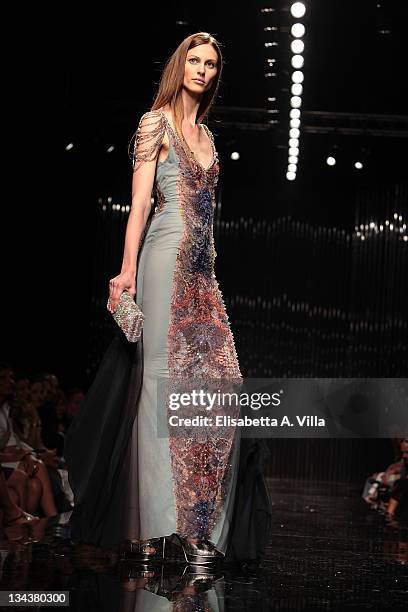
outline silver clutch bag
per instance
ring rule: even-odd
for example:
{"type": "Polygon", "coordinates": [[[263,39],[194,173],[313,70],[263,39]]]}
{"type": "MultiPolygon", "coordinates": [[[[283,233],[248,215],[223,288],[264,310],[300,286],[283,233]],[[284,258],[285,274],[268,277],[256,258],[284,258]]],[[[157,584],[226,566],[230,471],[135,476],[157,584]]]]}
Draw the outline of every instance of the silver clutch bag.
{"type": "Polygon", "coordinates": [[[134,300],[127,291],[123,291],[120,297],[116,311],[112,315],[114,319],[125,335],[129,342],[137,342],[141,335],[145,317],[140,308],[135,302],[134,300]]]}

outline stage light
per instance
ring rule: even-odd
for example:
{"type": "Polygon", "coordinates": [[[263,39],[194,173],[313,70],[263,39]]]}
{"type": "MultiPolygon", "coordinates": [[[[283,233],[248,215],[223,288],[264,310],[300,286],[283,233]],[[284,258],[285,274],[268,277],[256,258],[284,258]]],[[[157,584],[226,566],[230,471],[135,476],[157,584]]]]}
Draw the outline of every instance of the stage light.
{"type": "Polygon", "coordinates": [[[300,18],[304,16],[306,11],[306,8],[304,3],[300,2],[295,2],[291,7],[291,12],[292,16],[296,18],[300,18]]]}
{"type": "Polygon", "coordinates": [[[294,23],[291,28],[291,32],[292,36],[296,38],[300,38],[304,36],[305,32],[305,26],[301,23],[294,23]]]}
{"type": "Polygon", "coordinates": [[[299,119],[301,115],[301,111],[297,108],[292,108],[290,111],[290,118],[293,119],[299,119]]]}
{"type": "Polygon", "coordinates": [[[304,75],[302,71],[298,70],[297,70],[292,73],[292,81],[295,83],[302,83],[304,79],[304,75]]]}
{"type": "Polygon", "coordinates": [[[71,150],[74,146],[74,144],[72,143],[68,143],[65,148],[66,152],[67,151],[71,150]]]}
{"type": "Polygon", "coordinates": [[[289,164],[297,164],[298,162],[298,156],[293,155],[289,155],[288,160],[289,164]]]}
{"type": "Polygon", "coordinates": [[[299,54],[303,53],[304,49],[304,43],[303,41],[299,39],[296,39],[291,42],[291,51],[295,54],[299,54]]]}
{"type": "Polygon", "coordinates": [[[296,158],[299,154],[299,148],[297,147],[290,147],[288,151],[290,157],[291,156],[296,156],[296,158]]]}
{"type": "Polygon", "coordinates": [[[302,101],[300,96],[292,96],[290,100],[290,104],[292,108],[299,108],[301,105],[302,101]]]}
{"type": "Polygon", "coordinates": [[[288,171],[292,172],[296,172],[297,169],[297,165],[295,164],[289,163],[288,167],[288,171]]]}
{"type": "Polygon", "coordinates": [[[301,95],[303,91],[303,86],[300,84],[296,83],[292,85],[291,89],[291,93],[296,96],[300,96],[301,95]]]}
{"type": "Polygon", "coordinates": [[[297,138],[290,138],[289,141],[289,147],[298,147],[299,145],[299,139],[297,138]]]}
{"type": "Polygon", "coordinates": [[[107,153],[109,153],[113,152],[115,147],[112,145],[107,148],[107,153]]]}
{"type": "Polygon", "coordinates": [[[326,160],[327,165],[332,166],[334,166],[336,164],[336,160],[333,156],[329,156],[326,160]]]}
{"type": "Polygon", "coordinates": [[[231,159],[235,161],[239,159],[240,157],[240,156],[239,152],[235,151],[231,153],[231,159]]]}
{"type": "Polygon", "coordinates": [[[292,67],[298,69],[302,68],[304,64],[304,59],[302,55],[298,55],[298,54],[292,56],[291,63],[292,67]]]}
{"type": "Polygon", "coordinates": [[[300,130],[297,128],[292,128],[289,130],[289,134],[290,138],[299,138],[300,134],[300,130]]]}
{"type": "Polygon", "coordinates": [[[300,126],[300,120],[298,119],[291,119],[290,122],[290,127],[293,128],[299,128],[300,126]]]}
{"type": "Polygon", "coordinates": [[[289,180],[295,180],[296,176],[296,173],[291,171],[288,171],[286,174],[286,178],[289,180]]]}
{"type": "Polygon", "coordinates": [[[362,163],[358,161],[358,163],[357,161],[354,165],[355,168],[360,170],[361,169],[363,168],[363,164],[362,163]]]}

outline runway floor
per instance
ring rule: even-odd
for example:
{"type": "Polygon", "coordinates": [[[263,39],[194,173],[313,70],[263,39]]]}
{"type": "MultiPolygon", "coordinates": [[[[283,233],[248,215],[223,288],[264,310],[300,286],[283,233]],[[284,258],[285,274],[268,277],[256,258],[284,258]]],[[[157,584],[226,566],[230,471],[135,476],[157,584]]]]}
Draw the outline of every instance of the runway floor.
{"type": "MultiPolygon", "coordinates": [[[[4,603],[8,591],[69,591],[70,610],[90,612],[94,610],[122,612],[202,611],[337,610],[350,609],[391,610],[406,610],[408,606],[408,525],[397,522],[389,523],[380,515],[368,509],[360,497],[360,488],[349,484],[269,479],[274,512],[272,534],[265,559],[259,568],[220,565],[215,569],[194,569],[181,561],[144,567],[132,561],[118,559],[117,555],[89,546],[75,546],[70,542],[69,513],[41,521],[34,529],[15,527],[7,532],[7,537],[20,539],[0,541],[0,588],[4,603]]],[[[18,609],[23,609],[26,604],[22,601],[18,609]]]]}

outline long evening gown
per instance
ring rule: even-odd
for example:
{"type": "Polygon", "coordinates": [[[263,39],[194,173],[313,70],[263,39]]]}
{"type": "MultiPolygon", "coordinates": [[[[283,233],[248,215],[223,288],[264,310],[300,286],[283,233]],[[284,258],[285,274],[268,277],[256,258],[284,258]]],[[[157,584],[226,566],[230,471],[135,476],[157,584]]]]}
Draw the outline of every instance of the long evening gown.
{"type": "Polygon", "coordinates": [[[142,338],[135,344],[129,343],[119,329],[102,361],[94,381],[66,437],[65,450],[70,482],[75,498],[75,507],[71,519],[72,536],[75,540],[115,549],[124,538],[145,539],[178,533],[184,536],[209,539],[224,554],[233,540],[231,559],[259,556],[269,523],[269,500],[261,473],[262,452],[259,446],[245,439],[244,453],[233,430],[225,430],[203,442],[191,438],[159,437],[157,433],[157,411],[167,411],[166,405],[158,405],[157,382],[168,378],[241,380],[241,375],[233,337],[222,296],[214,272],[213,212],[215,207],[215,192],[219,171],[219,162],[212,132],[204,124],[213,152],[213,159],[207,168],[187,152],[164,113],[157,110],[142,115],[136,134],[134,153],[134,170],[146,161],[155,159],[165,133],[169,139],[169,152],[165,161],[157,161],[154,187],[158,204],[141,240],[137,266],[136,301],[145,315],[142,338]]]}

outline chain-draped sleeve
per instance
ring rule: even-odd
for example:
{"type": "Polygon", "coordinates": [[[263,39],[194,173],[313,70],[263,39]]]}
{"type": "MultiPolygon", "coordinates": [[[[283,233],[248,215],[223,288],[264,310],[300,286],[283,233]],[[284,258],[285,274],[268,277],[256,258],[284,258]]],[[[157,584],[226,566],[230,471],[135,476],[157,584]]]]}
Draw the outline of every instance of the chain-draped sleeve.
{"type": "Polygon", "coordinates": [[[147,111],[141,118],[137,129],[135,133],[132,159],[133,171],[137,170],[143,162],[154,161],[157,156],[162,143],[166,127],[163,115],[160,111],[147,111]]]}

